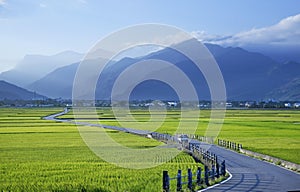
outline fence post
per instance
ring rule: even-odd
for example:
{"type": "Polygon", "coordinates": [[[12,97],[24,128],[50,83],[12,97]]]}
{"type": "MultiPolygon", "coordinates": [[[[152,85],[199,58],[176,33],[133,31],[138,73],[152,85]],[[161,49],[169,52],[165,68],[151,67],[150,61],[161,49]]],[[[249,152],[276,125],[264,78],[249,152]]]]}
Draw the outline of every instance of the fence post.
{"type": "Polygon", "coordinates": [[[188,188],[191,189],[192,189],[192,172],[190,168],[188,170],[188,188]]]}
{"type": "Polygon", "coordinates": [[[219,165],[217,157],[216,160],[216,176],[218,179],[220,174],[219,169],[219,165]]]}
{"type": "Polygon", "coordinates": [[[205,183],[208,187],[209,185],[209,177],[208,168],[205,164],[205,183]]]}
{"type": "Polygon", "coordinates": [[[226,173],[225,161],[224,159],[223,162],[221,164],[221,173],[224,177],[226,173]]]}
{"type": "Polygon", "coordinates": [[[198,167],[197,172],[197,184],[200,185],[201,183],[201,167],[198,167]]]}
{"type": "Polygon", "coordinates": [[[182,183],[181,170],[178,170],[177,179],[177,191],[181,191],[182,189],[182,183]]]}
{"type": "Polygon", "coordinates": [[[214,180],[215,176],[215,166],[216,165],[212,164],[211,173],[212,171],[212,180],[214,180]]]}
{"type": "Polygon", "coordinates": [[[169,192],[170,187],[169,184],[169,180],[168,171],[163,171],[163,191],[165,192],[169,192]]]}

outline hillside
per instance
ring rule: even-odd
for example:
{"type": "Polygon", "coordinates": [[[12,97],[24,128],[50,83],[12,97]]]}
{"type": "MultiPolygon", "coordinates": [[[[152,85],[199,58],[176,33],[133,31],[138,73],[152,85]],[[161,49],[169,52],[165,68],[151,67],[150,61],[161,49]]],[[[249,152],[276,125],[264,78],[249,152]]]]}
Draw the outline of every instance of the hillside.
{"type": "Polygon", "coordinates": [[[45,98],[44,96],[40,95],[22,88],[7,82],[0,80],[0,100],[8,99],[9,100],[27,100],[40,99],[45,98]]]}
{"type": "MultiPolygon", "coordinates": [[[[215,58],[222,72],[227,90],[227,98],[231,100],[260,100],[268,98],[278,99],[293,100],[298,98],[294,90],[299,86],[299,81],[294,80],[300,77],[300,64],[296,62],[289,62],[282,64],[262,54],[254,52],[250,52],[238,47],[222,47],[218,45],[205,44],[215,58]],[[292,90],[293,96],[289,94],[292,90]]],[[[110,99],[111,90],[114,82],[122,71],[135,62],[147,59],[155,59],[168,61],[174,64],[185,73],[189,76],[195,87],[200,99],[210,99],[210,95],[208,87],[203,76],[190,60],[183,55],[171,49],[167,48],[139,58],[125,58],[111,65],[107,66],[99,80],[96,91],[96,95],[97,99],[110,99]]],[[[72,64],[58,69],[30,85],[29,88],[51,97],[56,97],[71,98],[74,75],[78,64],[72,64]]],[[[177,95],[170,87],[163,83],[153,80],[151,80],[140,84],[134,89],[131,95],[131,99],[161,99],[172,100],[177,99],[177,95]]],[[[188,42],[184,42],[176,46],[186,46],[193,48],[188,42]]]]}
{"type": "Polygon", "coordinates": [[[66,51],[57,54],[48,56],[40,55],[26,55],[23,60],[18,63],[16,67],[8,71],[0,73],[0,79],[14,84],[18,86],[25,87],[38,80],[54,70],[55,69],[68,65],[72,63],[80,61],[83,55],[72,51],[66,51]]]}

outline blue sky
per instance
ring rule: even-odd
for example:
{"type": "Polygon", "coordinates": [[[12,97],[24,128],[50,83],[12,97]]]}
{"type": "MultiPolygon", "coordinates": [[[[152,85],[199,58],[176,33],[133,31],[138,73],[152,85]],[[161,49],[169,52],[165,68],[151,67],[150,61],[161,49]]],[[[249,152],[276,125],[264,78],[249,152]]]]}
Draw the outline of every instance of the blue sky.
{"type": "MultiPolygon", "coordinates": [[[[204,1],[198,0],[183,1],[175,0],[109,0],[105,1],[87,0],[63,0],[59,1],[41,0],[0,0],[0,72],[11,68],[27,54],[36,54],[51,55],[62,51],[69,50],[80,52],[86,52],[96,41],[112,32],[130,25],[145,23],[160,23],[173,25],[195,34],[201,39],[228,36],[234,37],[240,39],[241,34],[249,36],[249,31],[256,34],[263,29],[267,29],[271,33],[268,27],[276,25],[282,20],[300,13],[300,0],[208,0],[204,1]]],[[[299,29],[299,18],[293,17],[293,22],[291,30],[299,29]]],[[[282,28],[286,28],[286,24],[277,26],[277,33],[282,33],[282,28]]],[[[230,38],[230,42],[234,41],[230,38]]]]}

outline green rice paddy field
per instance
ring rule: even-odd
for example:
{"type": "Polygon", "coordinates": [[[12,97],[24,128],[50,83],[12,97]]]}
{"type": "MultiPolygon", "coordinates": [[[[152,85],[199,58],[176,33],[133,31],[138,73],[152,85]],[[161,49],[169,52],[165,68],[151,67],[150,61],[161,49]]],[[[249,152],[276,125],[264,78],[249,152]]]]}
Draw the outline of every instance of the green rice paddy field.
{"type": "MultiPolygon", "coordinates": [[[[218,136],[218,138],[227,140],[243,144],[243,148],[269,155],[300,164],[300,110],[227,110],[222,128],[218,136]]],[[[199,121],[198,127],[195,134],[204,135],[210,118],[211,110],[200,110],[200,120],[187,118],[185,119],[180,119],[180,111],[170,110],[162,126],[158,129],[156,131],[163,133],[174,133],[178,126],[178,121],[199,121]]],[[[98,110],[99,118],[102,124],[121,126],[115,118],[111,110],[98,110]]],[[[135,110],[130,112],[138,122],[147,122],[150,118],[148,110],[135,110]]],[[[72,112],[60,118],[73,118],[72,112]]],[[[87,113],[82,112],[83,119],[88,116],[87,113]]],[[[160,112],[158,111],[153,114],[159,116],[160,112]]],[[[138,129],[142,129],[142,127],[132,127],[138,129]]]]}
{"type": "MultiPolygon", "coordinates": [[[[175,159],[160,166],[142,170],[137,170],[121,168],[103,161],[92,152],[90,151],[81,138],[75,125],[42,120],[40,117],[60,111],[63,109],[22,109],[0,108],[0,191],[117,191],[161,191],[162,181],[162,170],[168,170],[171,176],[175,176],[179,168],[185,172],[189,167],[196,171],[197,166],[203,166],[196,163],[189,155],[182,153],[178,155],[175,159]]],[[[133,148],[148,147],[154,146],[158,144],[156,141],[125,133],[113,132],[109,133],[115,137],[121,143],[133,148]]],[[[171,186],[174,190],[176,183],[172,182],[171,186]]]]}
{"type": "MultiPolygon", "coordinates": [[[[198,165],[190,156],[182,153],[171,161],[157,167],[141,170],[124,169],[108,163],[102,160],[89,150],[81,138],[75,125],[44,120],[40,117],[60,111],[63,109],[26,109],[0,108],[0,191],[161,191],[161,178],[163,170],[168,170],[174,177],[179,168],[184,171],[188,168],[195,170],[198,165]]],[[[292,110],[227,110],[223,127],[219,135],[220,138],[242,143],[244,148],[274,156],[300,164],[300,111],[292,110]]],[[[157,141],[148,139],[133,135],[111,131],[110,135],[119,142],[132,148],[149,147],[158,145],[157,141]]],[[[176,129],[180,120],[180,111],[170,110],[163,124],[157,131],[165,133],[173,133],[176,129]]],[[[111,110],[98,110],[100,123],[112,125],[119,125],[111,110]]],[[[201,110],[201,119],[187,119],[191,121],[199,121],[197,134],[203,135],[209,120],[210,110],[201,110]]],[[[149,120],[148,111],[140,110],[130,111],[136,119],[141,122],[149,120]]],[[[72,111],[60,118],[73,118],[72,111]]],[[[83,121],[92,121],[84,118],[90,115],[82,112],[83,121]]],[[[174,181],[171,188],[176,189],[174,181]]]]}

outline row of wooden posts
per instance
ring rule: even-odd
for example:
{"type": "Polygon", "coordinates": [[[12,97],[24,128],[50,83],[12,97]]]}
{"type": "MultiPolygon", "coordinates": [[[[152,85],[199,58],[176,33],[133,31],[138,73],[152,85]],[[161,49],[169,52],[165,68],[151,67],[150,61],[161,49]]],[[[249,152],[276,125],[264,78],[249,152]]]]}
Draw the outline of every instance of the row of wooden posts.
{"type": "Polygon", "coordinates": [[[194,135],[189,135],[190,140],[183,141],[179,142],[175,137],[168,134],[155,133],[151,133],[151,135],[154,139],[165,142],[176,142],[181,145],[182,149],[186,151],[192,155],[196,159],[201,162],[204,166],[204,176],[202,179],[201,176],[202,171],[199,166],[197,170],[194,175],[191,169],[188,168],[187,175],[182,175],[182,171],[178,170],[177,176],[170,178],[167,171],[163,171],[163,191],[168,192],[170,191],[170,180],[177,180],[177,191],[181,191],[183,185],[187,184],[188,189],[192,190],[193,183],[195,183],[200,186],[200,185],[204,184],[208,186],[209,184],[209,180],[214,180],[215,178],[219,178],[220,175],[225,176],[226,172],[225,161],[224,159],[221,164],[218,163],[218,159],[217,155],[206,150],[200,147],[200,143],[194,140],[199,140],[205,142],[213,142],[213,138],[194,135]],[[188,178],[186,182],[182,182],[184,178],[188,178]]]}
{"type": "Polygon", "coordinates": [[[199,141],[211,144],[215,143],[214,142],[214,137],[203,136],[199,135],[189,134],[189,136],[188,134],[189,138],[199,140],[199,141]]]}
{"type": "Polygon", "coordinates": [[[217,161],[218,163],[217,155],[200,147],[200,145],[189,144],[189,147],[188,152],[191,153],[192,156],[203,164],[207,166],[218,165],[217,161]]]}
{"type": "Polygon", "coordinates": [[[241,148],[242,150],[242,144],[237,143],[225,140],[219,139],[218,138],[218,142],[217,142],[219,146],[220,146],[234,150],[239,151],[241,148]]]}
{"type": "Polygon", "coordinates": [[[190,170],[190,167],[187,171],[187,175],[182,175],[182,171],[178,170],[177,176],[170,178],[168,171],[163,171],[163,183],[162,187],[164,192],[169,192],[170,190],[170,181],[175,180],[177,181],[176,187],[177,185],[176,191],[181,191],[183,187],[183,185],[187,185],[187,188],[192,191],[193,189],[193,183],[194,183],[199,186],[203,185],[204,184],[209,187],[209,180],[215,180],[213,179],[218,178],[221,176],[225,176],[226,172],[225,161],[225,159],[221,164],[220,168],[219,166],[215,167],[214,164],[209,171],[209,167],[205,165],[204,170],[204,177],[201,177],[202,170],[199,166],[197,170],[193,175],[191,168],[190,170]],[[187,181],[183,182],[184,178],[187,178],[187,181]]]}
{"type": "Polygon", "coordinates": [[[154,132],[150,134],[152,135],[151,136],[155,139],[161,141],[167,142],[168,141],[174,141],[174,142],[176,141],[174,136],[167,134],[165,134],[154,132]]]}

